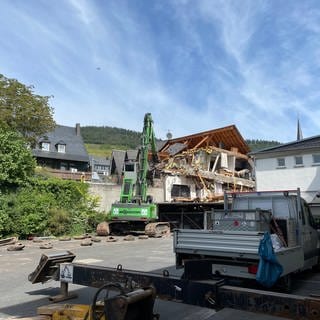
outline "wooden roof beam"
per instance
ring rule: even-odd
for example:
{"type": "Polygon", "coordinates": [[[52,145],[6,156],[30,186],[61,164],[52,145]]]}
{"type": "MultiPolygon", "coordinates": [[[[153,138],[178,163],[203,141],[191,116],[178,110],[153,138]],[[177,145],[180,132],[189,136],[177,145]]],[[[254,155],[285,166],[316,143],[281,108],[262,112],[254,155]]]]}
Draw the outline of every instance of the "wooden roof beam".
{"type": "Polygon", "coordinates": [[[250,158],[248,156],[238,152],[231,151],[224,149],[216,147],[211,147],[212,150],[215,151],[222,153],[227,153],[228,155],[232,155],[236,157],[237,158],[239,158],[247,160],[250,158]]]}
{"type": "Polygon", "coordinates": [[[205,136],[200,142],[195,145],[192,149],[196,149],[201,145],[207,140],[208,140],[209,136],[205,136]]]}

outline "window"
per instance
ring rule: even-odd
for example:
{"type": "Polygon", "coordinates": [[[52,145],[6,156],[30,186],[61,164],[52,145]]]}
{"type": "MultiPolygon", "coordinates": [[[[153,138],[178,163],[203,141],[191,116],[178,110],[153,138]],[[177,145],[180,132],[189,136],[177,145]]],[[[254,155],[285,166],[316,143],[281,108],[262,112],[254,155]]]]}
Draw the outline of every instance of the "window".
{"type": "Polygon", "coordinates": [[[66,146],[62,144],[58,144],[57,147],[57,151],[60,153],[65,153],[66,146]]]}
{"type": "Polygon", "coordinates": [[[298,166],[302,166],[303,164],[303,157],[301,156],[295,156],[295,165],[298,166]]]}
{"type": "Polygon", "coordinates": [[[41,145],[41,150],[46,151],[50,151],[50,143],[48,142],[42,142],[41,145]]]}
{"type": "Polygon", "coordinates": [[[312,155],[313,161],[313,163],[316,164],[320,164],[320,154],[314,154],[312,155]]]}
{"type": "Polygon", "coordinates": [[[68,170],[68,163],[64,162],[61,162],[60,166],[60,170],[68,170]]]}
{"type": "Polygon", "coordinates": [[[277,158],[277,163],[278,167],[285,167],[285,158],[277,158]]]}
{"type": "Polygon", "coordinates": [[[305,202],[304,204],[304,209],[306,213],[309,224],[309,225],[315,229],[316,229],[316,223],[314,219],[310,210],[310,208],[305,202]]]}
{"type": "Polygon", "coordinates": [[[125,172],[133,172],[135,171],[135,167],[134,163],[126,163],[125,166],[125,172]]]}
{"type": "Polygon", "coordinates": [[[173,197],[177,197],[190,198],[190,187],[186,185],[181,185],[173,184],[171,191],[171,196],[173,197]]]}

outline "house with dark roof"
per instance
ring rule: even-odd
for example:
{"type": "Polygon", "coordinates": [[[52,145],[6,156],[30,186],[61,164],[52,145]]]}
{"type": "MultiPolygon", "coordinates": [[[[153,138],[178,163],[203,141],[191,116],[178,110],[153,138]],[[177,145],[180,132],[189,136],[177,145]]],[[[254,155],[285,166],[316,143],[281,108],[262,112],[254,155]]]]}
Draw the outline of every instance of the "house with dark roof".
{"type": "Polygon", "coordinates": [[[121,183],[121,179],[123,171],[126,153],[126,151],[122,150],[112,150],[111,161],[111,175],[116,178],[116,183],[121,183]]]}
{"type": "Polygon", "coordinates": [[[49,132],[40,137],[35,148],[32,151],[36,159],[38,165],[45,167],[60,177],[80,180],[81,175],[89,171],[89,157],[84,144],[80,131],[80,124],[76,124],[76,127],[71,127],[59,125],[51,132],[49,132]]]}
{"type": "Polygon", "coordinates": [[[257,191],[284,190],[292,190],[300,188],[302,196],[310,203],[318,199],[320,188],[320,135],[302,139],[298,140],[284,144],[254,152],[250,153],[254,160],[256,187],[257,191]]]}
{"type": "Polygon", "coordinates": [[[89,157],[90,161],[90,166],[92,174],[92,179],[95,180],[99,180],[103,181],[106,177],[110,175],[111,169],[111,160],[104,157],[94,156],[90,155],[89,157]]]}
{"type": "Polygon", "coordinates": [[[138,160],[138,156],[139,150],[137,149],[134,149],[130,150],[112,150],[111,163],[111,174],[115,177],[117,181],[116,182],[120,184],[122,180],[122,176],[126,165],[126,171],[130,170],[130,166],[134,167],[136,164],[138,160]]]}

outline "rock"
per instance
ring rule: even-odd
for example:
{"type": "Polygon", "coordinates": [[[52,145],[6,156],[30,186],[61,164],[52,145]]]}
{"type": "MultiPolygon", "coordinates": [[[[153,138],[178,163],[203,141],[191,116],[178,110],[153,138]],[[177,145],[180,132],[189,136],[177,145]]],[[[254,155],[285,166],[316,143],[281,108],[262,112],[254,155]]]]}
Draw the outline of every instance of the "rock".
{"type": "Polygon", "coordinates": [[[70,241],[71,239],[71,237],[63,237],[59,238],[59,241],[70,241]]]}
{"type": "Polygon", "coordinates": [[[117,239],[111,236],[110,236],[105,240],[108,242],[116,242],[117,240],[117,239]]]}
{"type": "Polygon", "coordinates": [[[138,239],[148,239],[149,238],[148,235],[142,235],[138,236],[138,239]]]}
{"type": "Polygon", "coordinates": [[[49,249],[53,248],[53,245],[50,243],[45,243],[39,246],[41,247],[38,248],[43,249],[49,249]]]}
{"type": "Polygon", "coordinates": [[[86,238],[86,236],[84,235],[81,235],[77,236],[72,237],[76,240],[82,240],[86,238]]]}
{"type": "Polygon", "coordinates": [[[35,237],[35,239],[34,237],[32,241],[35,243],[41,243],[44,241],[42,239],[38,238],[35,237]]]}
{"type": "Polygon", "coordinates": [[[16,243],[18,244],[10,245],[7,249],[7,251],[17,251],[24,250],[22,249],[26,246],[21,243],[16,243]]]}
{"type": "Polygon", "coordinates": [[[82,241],[80,245],[83,246],[92,246],[92,243],[91,239],[86,239],[82,241]]]}
{"type": "Polygon", "coordinates": [[[135,239],[135,237],[131,235],[126,235],[128,236],[125,236],[123,240],[128,241],[134,241],[135,239]]]}

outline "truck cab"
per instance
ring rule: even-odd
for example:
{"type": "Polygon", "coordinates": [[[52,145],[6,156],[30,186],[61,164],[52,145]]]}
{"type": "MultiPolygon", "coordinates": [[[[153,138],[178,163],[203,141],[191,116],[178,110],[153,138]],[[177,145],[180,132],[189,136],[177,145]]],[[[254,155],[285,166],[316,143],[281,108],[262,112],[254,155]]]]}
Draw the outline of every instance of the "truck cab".
{"type": "MultiPolygon", "coordinates": [[[[288,246],[300,245],[303,249],[304,259],[304,269],[313,266],[316,262],[319,255],[319,235],[316,224],[308,204],[300,195],[299,189],[291,191],[259,192],[244,193],[230,194],[233,199],[230,206],[234,209],[253,209],[257,208],[266,210],[270,210],[273,218],[278,225],[286,241],[288,246]]],[[[272,229],[270,233],[274,233],[272,229]]]]}

